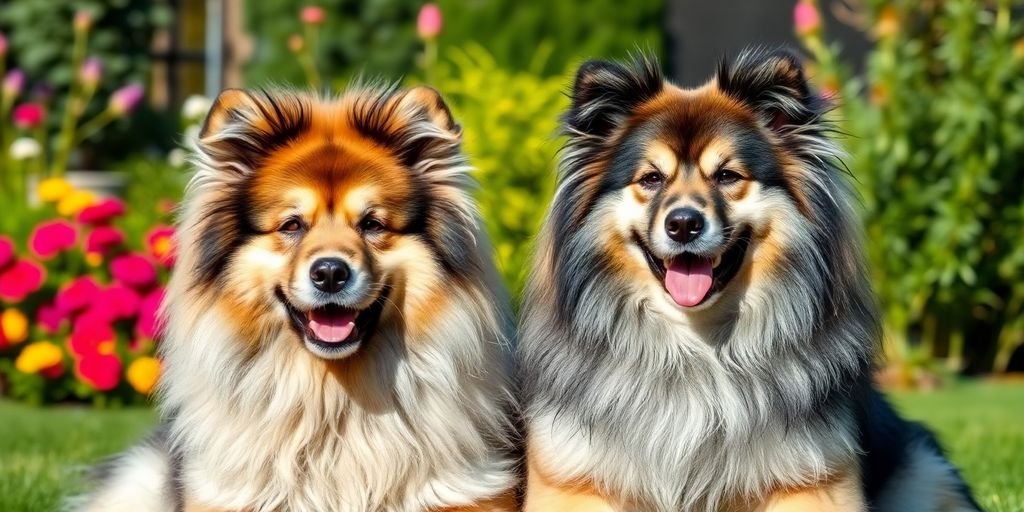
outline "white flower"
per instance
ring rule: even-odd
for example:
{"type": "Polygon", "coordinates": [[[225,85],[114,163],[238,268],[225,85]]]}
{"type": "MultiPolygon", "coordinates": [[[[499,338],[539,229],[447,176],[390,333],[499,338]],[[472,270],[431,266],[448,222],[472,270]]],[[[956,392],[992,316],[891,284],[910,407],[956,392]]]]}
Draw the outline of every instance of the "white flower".
{"type": "Polygon", "coordinates": [[[13,159],[18,160],[24,160],[37,157],[41,154],[42,149],[39,143],[34,139],[27,137],[22,137],[15,140],[10,147],[10,154],[13,159]]]}
{"type": "Polygon", "coordinates": [[[202,95],[192,95],[185,100],[182,109],[182,116],[188,120],[197,120],[203,118],[206,114],[210,107],[210,100],[202,95]]]}
{"type": "Polygon", "coordinates": [[[187,154],[185,150],[181,148],[175,148],[170,151],[167,156],[167,160],[169,164],[175,167],[182,167],[186,165],[187,159],[187,154]]]}

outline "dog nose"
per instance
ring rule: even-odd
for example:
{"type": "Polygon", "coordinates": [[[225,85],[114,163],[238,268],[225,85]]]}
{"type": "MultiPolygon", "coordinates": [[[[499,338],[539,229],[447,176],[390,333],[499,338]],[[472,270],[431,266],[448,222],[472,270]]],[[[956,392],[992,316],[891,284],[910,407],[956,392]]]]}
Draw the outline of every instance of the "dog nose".
{"type": "Polygon", "coordinates": [[[350,270],[347,264],[339,258],[322,258],[314,261],[310,269],[310,277],[315,287],[319,290],[330,293],[336,293],[342,289],[350,276],[350,270]]]}
{"type": "Polygon", "coordinates": [[[665,225],[666,231],[669,237],[676,242],[687,243],[697,238],[702,232],[704,225],[704,218],[700,212],[692,208],[680,208],[670,211],[666,218],[665,225]]]}

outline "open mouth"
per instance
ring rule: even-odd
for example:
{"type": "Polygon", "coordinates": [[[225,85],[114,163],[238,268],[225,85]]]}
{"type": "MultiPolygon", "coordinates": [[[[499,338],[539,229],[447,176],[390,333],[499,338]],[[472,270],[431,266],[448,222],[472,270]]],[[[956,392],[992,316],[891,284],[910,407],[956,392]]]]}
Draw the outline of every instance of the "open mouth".
{"type": "Polygon", "coordinates": [[[724,252],[716,256],[710,256],[687,252],[682,253],[666,259],[658,258],[653,253],[635,232],[634,241],[643,251],[647,262],[652,272],[663,284],[666,291],[679,306],[694,307],[704,303],[711,297],[725,288],[741,267],[750,239],[751,233],[749,227],[736,236],[724,252]]]}
{"type": "Polygon", "coordinates": [[[329,304],[308,310],[301,310],[288,300],[283,291],[279,289],[276,294],[288,311],[292,326],[310,348],[326,356],[350,353],[359,347],[362,341],[368,338],[380,315],[386,295],[386,290],[369,307],[361,310],[335,304],[329,304]]]}

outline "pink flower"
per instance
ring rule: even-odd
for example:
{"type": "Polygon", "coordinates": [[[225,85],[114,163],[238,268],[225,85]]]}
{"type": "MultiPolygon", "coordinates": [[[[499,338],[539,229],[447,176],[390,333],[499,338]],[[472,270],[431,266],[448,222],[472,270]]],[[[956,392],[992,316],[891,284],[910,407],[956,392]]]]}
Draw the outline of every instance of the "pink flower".
{"type": "Polygon", "coordinates": [[[0,269],[4,268],[9,263],[13,260],[14,250],[13,242],[8,237],[0,235],[0,269]]]}
{"type": "Polygon", "coordinates": [[[811,0],[799,0],[794,9],[794,23],[797,34],[803,36],[811,34],[819,30],[821,23],[820,16],[817,7],[813,4],[811,0]]]}
{"type": "Polygon", "coordinates": [[[0,58],[6,55],[8,48],[8,42],[5,35],[2,33],[0,33],[0,58]]]}
{"type": "Polygon", "coordinates": [[[13,122],[18,128],[25,129],[32,129],[42,123],[45,117],[45,111],[42,105],[35,103],[26,103],[16,106],[13,112],[13,122]]]}
{"type": "Polygon", "coordinates": [[[85,244],[85,252],[92,253],[104,254],[119,246],[124,242],[125,236],[119,229],[111,226],[97,226],[88,234],[85,244]]]}
{"type": "Polygon", "coordinates": [[[139,314],[136,326],[136,330],[139,336],[150,339],[155,339],[161,336],[163,326],[159,317],[159,311],[165,296],[165,290],[162,288],[158,288],[145,296],[140,303],[139,310],[139,314]]]}
{"type": "Polygon", "coordinates": [[[36,323],[48,334],[55,334],[60,331],[63,324],[67,317],[53,302],[40,305],[36,313],[36,323]]]}
{"type": "Polygon", "coordinates": [[[87,307],[91,302],[95,300],[100,290],[99,286],[91,276],[82,276],[73,280],[60,289],[57,294],[55,300],[56,307],[66,316],[79,311],[87,307]]]}
{"type": "Polygon", "coordinates": [[[112,343],[116,341],[116,335],[109,318],[105,318],[106,315],[94,312],[83,314],[75,319],[70,337],[68,339],[69,349],[74,354],[80,356],[96,352],[102,349],[107,342],[112,343]]]}
{"type": "Polygon", "coordinates": [[[324,9],[318,6],[305,6],[300,13],[301,22],[311,25],[320,25],[325,19],[325,13],[324,9]]]}
{"type": "Polygon", "coordinates": [[[74,246],[77,238],[77,233],[74,227],[68,222],[62,219],[58,219],[38,224],[30,235],[29,246],[33,253],[40,258],[49,258],[74,246]]]}
{"type": "Polygon", "coordinates": [[[134,253],[129,253],[116,257],[111,263],[111,273],[115,279],[122,283],[135,288],[144,288],[154,283],[156,279],[156,270],[152,262],[140,254],[134,253]]]}
{"type": "Polygon", "coordinates": [[[102,74],[102,61],[96,57],[89,57],[83,63],[79,71],[79,78],[83,84],[90,88],[94,88],[100,81],[102,74]]]}
{"type": "Polygon", "coordinates": [[[106,315],[112,320],[116,320],[127,319],[135,317],[139,311],[140,304],[142,299],[137,291],[127,286],[115,283],[100,292],[98,297],[97,304],[101,303],[105,304],[106,315]]]}
{"type": "Polygon", "coordinates": [[[125,205],[121,200],[114,198],[106,198],[95,204],[84,208],[78,214],[77,220],[82,223],[95,225],[104,224],[125,213],[125,205]]]}
{"type": "Polygon", "coordinates": [[[7,73],[3,81],[2,90],[5,98],[13,99],[19,94],[24,86],[25,78],[25,74],[19,69],[13,69],[7,73]]]}
{"type": "Polygon", "coordinates": [[[133,83],[116,90],[111,96],[109,102],[108,109],[116,115],[123,116],[134,110],[139,104],[143,98],[145,91],[142,85],[137,83],[133,83]]]}
{"type": "Polygon", "coordinates": [[[76,373],[82,381],[99,391],[110,391],[119,385],[122,369],[122,363],[118,356],[112,353],[91,353],[83,356],[76,361],[76,373]]]}
{"type": "Polygon", "coordinates": [[[45,279],[45,272],[43,268],[34,262],[23,260],[19,260],[0,272],[0,298],[12,302],[18,302],[41,287],[45,279]]]}
{"type": "Polygon", "coordinates": [[[163,265],[168,268],[172,267],[175,261],[174,228],[169,226],[159,225],[151,229],[146,236],[146,244],[151,256],[163,265]]]}
{"type": "Polygon", "coordinates": [[[420,10],[417,19],[417,31],[420,38],[428,40],[433,39],[439,35],[441,31],[443,23],[442,14],[440,9],[437,4],[431,3],[426,3],[420,10]]]}

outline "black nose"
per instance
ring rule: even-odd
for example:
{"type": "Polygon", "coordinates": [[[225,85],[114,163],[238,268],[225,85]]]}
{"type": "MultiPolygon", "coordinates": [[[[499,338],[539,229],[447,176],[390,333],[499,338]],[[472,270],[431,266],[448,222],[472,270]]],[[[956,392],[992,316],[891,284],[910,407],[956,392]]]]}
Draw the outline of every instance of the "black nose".
{"type": "Polygon", "coordinates": [[[322,258],[314,261],[310,269],[310,278],[316,288],[322,291],[330,293],[335,293],[341,290],[350,276],[350,270],[347,264],[339,258],[322,258]]]}
{"type": "Polygon", "coordinates": [[[697,238],[702,232],[704,225],[704,218],[700,212],[692,208],[680,208],[670,211],[666,218],[665,225],[667,234],[672,240],[683,243],[689,242],[697,238]]]}

